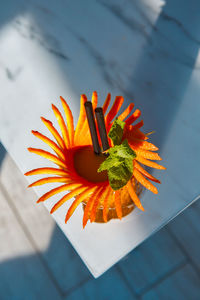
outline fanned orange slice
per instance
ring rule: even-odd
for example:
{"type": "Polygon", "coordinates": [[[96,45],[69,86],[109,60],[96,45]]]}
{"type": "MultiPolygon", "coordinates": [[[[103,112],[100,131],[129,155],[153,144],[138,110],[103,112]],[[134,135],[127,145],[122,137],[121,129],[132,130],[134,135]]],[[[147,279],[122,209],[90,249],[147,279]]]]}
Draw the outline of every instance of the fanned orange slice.
{"type": "Polygon", "coordinates": [[[138,156],[137,158],[137,162],[138,161],[143,164],[152,168],[163,170],[167,169],[166,168],[154,162],[150,161],[149,160],[144,158],[140,156],[138,156]]]}
{"type": "Polygon", "coordinates": [[[69,134],[70,145],[73,146],[74,144],[74,131],[73,116],[71,111],[68,105],[63,97],[60,97],[62,104],[65,114],[68,126],[69,134]]]}
{"type": "MultiPolygon", "coordinates": [[[[95,200],[95,197],[90,196],[88,200],[84,210],[83,221],[83,228],[85,227],[87,223],[90,216],[91,211],[93,204],[95,200]]],[[[97,193],[97,190],[96,191],[97,193]]]]}
{"type": "Polygon", "coordinates": [[[87,188],[83,186],[79,186],[77,187],[72,191],[68,193],[68,194],[64,196],[55,204],[51,210],[50,214],[51,213],[53,213],[54,212],[68,200],[75,196],[80,195],[83,191],[87,189],[87,188]]]}
{"type": "Polygon", "coordinates": [[[34,131],[32,130],[33,135],[45,142],[45,143],[51,147],[60,158],[64,160],[65,158],[63,151],[55,142],[50,139],[39,132],[38,131],[34,131]]]}
{"type": "Polygon", "coordinates": [[[139,163],[136,162],[136,159],[134,162],[134,167],[138,169],[137,170],[149,179],[160,184],[161,182],[153,176],[150,174],[143,168],[142,167],[139,163]]]}
{"type": "Polygon", "coordinates": [[[55,127],[54,127],[52,122],[48,120],[43,117],[41,117],[41,119],[42,121],[52,134],[61,148],[64,149],[65,147],[65,146],[64,142],[62,138],[58,132],[55,127]]]}
{"type": "Polygon", "coordinates": [[[80,184],[74,183],[69,183],[65,184],[59,187],[53,189],[46,193],[41,197],[38,199],[37,203],[42,202],[48,199],[56,194],[57,194],[64,191],[71,190],[72,190],[78,187],[79,185],[80,187],[80,184]]]}
{"type": "Polygon", "coordinates": [[[103,194],[106,192],[104,187],[102,187],[99,193],[98,194],[98,195],[95,200],[92,207],[90,219],[91,222],[94,222],[95,220],[97,207],[99,203],[99,198],[100,200],[102,196],[103,198],[103,194]]]}
{"type": "Polygon", "coordinates": [[[68,175],[68,177],[61,177],[55,176],[57,177],[48,177],[40,179],[32,183],[27,187],[30,187],[37,186],[49,183],[53,183],[57,182],[66,183],[71,181],[71,179],[68,175]]]}
{"type": "Polygon", "coordinates": [[[134,113],[125,121],[126,125],[130,125],[138,119],[141,115],[141,111],[138,109],[136,109],[134,113]]]}
{"type": "Polygon", "coordinates": [[[135,138],[133,138],[129,141],[129,145],[133,144],[132,145],[132,147],[135,147],[135,149],[146,150],[155,151],[159,150],[156,146],[151,143],[144,140],[139,139],[135,138]]]}
{"type": "Polygon", "coordinates": [[[157,188],[150,182],[135,168],[134,167],[133,174],[134,176],[138,182],[139,182],[145,187],[155,194],[159,193],[158,192],[157,188]]]}
{"type": "Polygon", "coordinates": [[[66,125],[62,116],[60,112],[57,107],[53,104],[52,103],[52,108],[59,125],[62,133],[63,138],[66,148],[69,148],[69,143],[70,145],[69,139],[69,135],[66,125]]]}
{"type": "Polygon", "coordinates": [[[65,162],[56,156],[52,154],[47,151],[41,149],[33,148],[29,147],[31,148],[28,148],[28,151],[34,153],[47,159],[53,162],[61,167],[65,168],[66,166],[65,162]]]}
{"type": "Polygon", "coordinates": [[[105,124],[108,125],[113,119],[116,115],[120,109],[124,101],[124,98],[121,96],[117,96],[115,99],[115,100],[110,110],[106,116],[105,119],[105,124]]]}
{"type": "Polygon", "coordinates": [[[122,114],[118,116],[118,119],[122,121],[129,115],[132,110],[134,106],[134,103],[130,103],[128,107],[126,108],[122,114]]]}
{"type": "Polygon", "coordinates": [[[78,196],[77,197],[72,204],[69,209],[66,215],[65,222],[66,224],[67,222],[77,207],[84,199],[85,198],[90,194],[92,193],[95,188],[96,187],[90,187],[87,189],[78,196]]]}
{"type": "Polygon", "coordinates": [[[152,160],[162,160],[160,156],[159,157],[158,153],[152,152],[147,150],[139,149],[135,147],[131,144],[130,145],[133,150],[135,150],[136,153],[138,157],[141,156],[147,159],[152,160]]]}
{"type": "Polygon", "coordinates": [[[102,108],[103,112],[103,114],[105,114],[107,110],[111,100],[111,95],[109,92],[108,94],[102,108]]]}
{"type": "Polygon", "coordinates": [[[65,170],[64,170],[56,168],[44,167],[45,168],[40,168],[34,169],[25,173],[24,175],[27,176],[33,175],[48,174],[53,174],[63,176],[67,176],[65,175],[70,174],[65,170]]]}
{"type": "Polygon", "coordinates": [[[85,107],[84,109],[84,104],[87,100],[87,97],[85,95],[81,95],[80,106],[80,110],[79,117],[75,132],[74,141],[75,139],[75,145],[77,142],[77,138],[80,133],[81,130],[85,121],[86,116],[85,107]]]}
{"type": "Polygon", "coordinates": [[[127,184],[127,189],[131,198],[136,206],[140,209],[144,211],[144,209],[134,189],[132,185],[130,179],[127,184]]]}

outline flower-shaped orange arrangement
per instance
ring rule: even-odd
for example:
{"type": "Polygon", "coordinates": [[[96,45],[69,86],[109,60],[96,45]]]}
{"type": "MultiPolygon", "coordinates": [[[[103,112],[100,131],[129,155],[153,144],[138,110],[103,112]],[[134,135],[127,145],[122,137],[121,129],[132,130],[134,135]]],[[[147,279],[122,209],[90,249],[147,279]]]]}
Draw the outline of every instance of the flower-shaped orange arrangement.
{"type": "Polygon", "coordinates": [[[113,216],[109,216],[109,211],[113,210],[119,220],[128,213],[126,209],[130,204],[144,210],[139,198],[142,185],[157,195],[157,189],[150,181],[160,183],[160,181],[147,172],[142,165],[158,169],[166,169],[152,160],[161,160],[160,156],[155,152],[159,149],[148,141],[149,134],[142,133],[140,129],[144,125],[142,120],[134,125],[131,125],[140,117],[141,113],[138,109],[132,112],[134,104],[130,103],[126,109],[119,115],[119,111],[124,101],[123,97],[117,96],[109,111],[107,112],[111,99],[111,94],[108,95],[101,109],[97,107],[97,93],[93,91],[91,105],[93,115],[96,113],[96,121],[93,116],[94,129],[96,128],[97,147],[99,150],[99,154],[94,152],[95,147],[86,108],[87,98],[85,95],[81,95],[80,104],[80,114],[76,128],[74,128],[73,115],[68,105],[64,99],[60,97],[66,119],[66,123],[63,116],[56,106],[52,104],[52,108],[60,128],[61,134],[56,130],[51,121],[41,117],[42,121],[49,130],[55,141],[42,134],[37,131],[32,131],[33,134],[47,144],[54,152],[54,154],[40,149],[32,148],[28,148],[29,151],[45,158],[56,164],[57,168],[49,167],[45,167],[34,169],[24,174],[27,175],[49,174],[53,176],[43,178],[36,181],[29,185],[29,187],[37,186],[49,183],[62,183],[59,187],[53,188],[38,199],[37,203],[45,201],[51,197],[61,192],[66,191],[65,195],[51,208],[51,214],[73,197],[75,198],[67,212],[65,220],[66,224],[79,204],[84,204],[83,225],[84,228],[90,218],[91,222],[98,221],[100,211],[102,222],[106,222],[113,216]],[[98,113],[99,111],[106,118],[101,120],[103,125],[99,124],[98,113]],[[104,136],[104,141],[99,125],[104,126],[104,130],[109,137],[104,136]]]}

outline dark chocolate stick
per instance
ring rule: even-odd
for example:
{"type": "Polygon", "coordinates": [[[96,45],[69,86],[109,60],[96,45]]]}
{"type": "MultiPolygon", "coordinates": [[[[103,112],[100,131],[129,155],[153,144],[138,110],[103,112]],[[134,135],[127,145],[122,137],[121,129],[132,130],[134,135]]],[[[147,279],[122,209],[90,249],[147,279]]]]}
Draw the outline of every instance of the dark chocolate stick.
{"type": "Polygon", "coordinates": [[[93,147],[95,154],[100,154],[101,152],[101,151],[98,139],[96,127],[95,123],[93,110],[92,103],[90,101],[86,101],[84,105],[85,105],[86,114],[90,131],[91,136],[93,145],[93,147]]]}
{"type": "Polygon", "coordinates": [[[107,151],[105,150],[109,149],[109,145],[107,135],[105,123],[103,111],[101,107],[99,107],[95,109],[95,111],[98,127],[99,132],[102,144],[103,150],[103,151],[107,151]]]}

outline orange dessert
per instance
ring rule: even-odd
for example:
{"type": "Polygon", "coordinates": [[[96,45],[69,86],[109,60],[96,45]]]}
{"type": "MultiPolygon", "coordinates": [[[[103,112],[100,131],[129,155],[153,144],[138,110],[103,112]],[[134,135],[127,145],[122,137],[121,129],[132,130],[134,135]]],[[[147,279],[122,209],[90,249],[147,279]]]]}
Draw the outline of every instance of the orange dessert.
{"type": "MultiPolygon", "coordinates": [[[[50,121],[42,117],[42,121],[51,133],[55,141],[52,140],[37,131],[32,131],[33,134],[44,142],[54,150],[55,154],[40,149],[32,148],[27,148],[31,152],[40,155],[56,164],[58,168],[46,167],[38,168],[25,173],[25,175],[49,174],[53,176],[43,178],[32,183],[29,187],[36,186],[48,183],[58,182],[63,183],[58,187],[52,189],[39,198],[37,202],[42,202],[61,192],[66,191],[66,194],[51,208],[51,213],[55,212],[59,207],[72,198],[75,197],[66,215],[65,222],[67,222],[77,207],[82,203],[84,209],[83,220],[83,228],[87,223],[89,219],[92,222],[106,222],[113,218],[121,218],[131,212],[136,205],[140,210],[144,210],[139,198],[140,193],[143,186],[156,194],[158,193],[157,189],[149,180],[160,184],[160,181],[147,172],[142,166],[143,165],[158,169],[166,169],[152,160],[161,160],[160,156],[155,152],[159,149],[148,141],[148,134],[142,133],[140,129],[143,125],[143,121],[139,121],[136,125],[131,125],[140,117],[141,113],[137,108],[132,114],[133,104],[132,102],[121,114],[117,115],[124,101],[122,96],[117,96],[108,113],[106,113],[111,100],[111,96],[109,93],[102,108],[102,114],[105,114],[105,130],[108,135],[107,148],[105,148],[106,143],[102,139],[102,132],[97,125],[98,118],[94,121],[97,127],[96,142],[96,149],[93,139],[92,131],[88,117],[85,108],[88,102],[86,95],[81,95],[80,106],[80,113],[76,129],[74,129],[73,116],[71,111],[68,105],[64,99],[60,96],[67,123],[64,119],[61,113],[55,105],[51,106],[58,122],[61,132],[61,136],[50,121]],[[98,146],[98,142],[101,136],[101,140],[98,146]]],[[[97,114],[97,97],[97,93],[93,91],[91,109],[97,114]]]]}

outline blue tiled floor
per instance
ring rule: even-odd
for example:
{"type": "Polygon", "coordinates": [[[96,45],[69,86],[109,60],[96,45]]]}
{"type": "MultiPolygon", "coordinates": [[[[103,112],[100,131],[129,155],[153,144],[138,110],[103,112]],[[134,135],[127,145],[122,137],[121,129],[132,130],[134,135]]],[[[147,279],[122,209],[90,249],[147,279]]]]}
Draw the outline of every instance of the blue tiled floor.
{"type": "Polygon", "coordinates": [[[135,298],[129,287],[126,283],[122,278],[120,272],[114,267],[99,278],[95,280],[95,279],[90,280],[82,286],[79,288],[75,290],[68,296],[64,299],[74,300],[81,299],[95,300],[110,299],[127,299],[125,300],[133,299],[135,298]]]}
{"type": "Polygon", "coordinates": [[[154,284],[159,280],[167,275],[171,271],[184,263],[186,259],[182,251],[178,248],[176,244],[166,229],[162,229],[129,254],[128,258],[123,260],[119,263],[119,266],[130,285],[135,293],[140,294],[154,284]]]}
{"type": "Polygon", "coordinates": [[[199,299],[200,297],[200,279],[198,275],[190,265],[187,265],[175,272],[170,276],[153,288],[142,297],[142,299],[146,300],[163,299],[161,300],[176,299],[186,300],[191,299],[199,299]]]}

